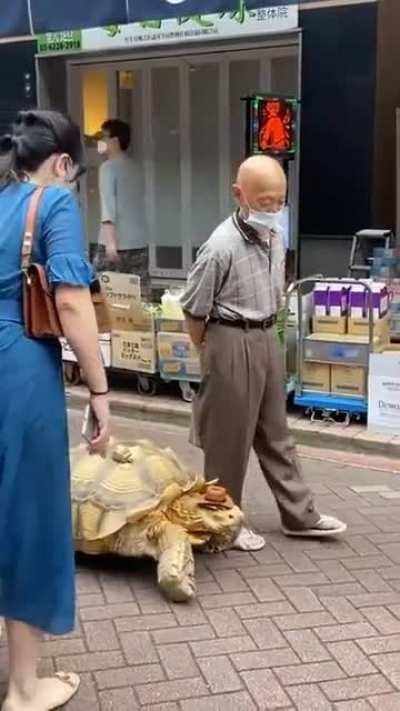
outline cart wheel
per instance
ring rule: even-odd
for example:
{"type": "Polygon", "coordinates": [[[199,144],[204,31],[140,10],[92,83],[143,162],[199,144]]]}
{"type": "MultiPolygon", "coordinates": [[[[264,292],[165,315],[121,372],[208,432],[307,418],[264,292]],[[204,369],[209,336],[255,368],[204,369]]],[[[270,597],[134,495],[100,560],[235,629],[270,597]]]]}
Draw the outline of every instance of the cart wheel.
{"type": "Polygon", "coordinates": [[[192,403],[193,399],[193,392],[189,382],[185,381],[179,381],[179,385],[181,390],[182,396],[182,398],[185,402],[192,403]]]}
{"type": "Polygon", "coordinates": [[[157,384],[155,380],[151,378],[144,376],[138,375],[137,384],[137,392],[141,395],[155,396],[157,389],[157,384]]]}
{"type": "Polygon", "coordinates": [[[78,365],[74,363],[65,363],[64,366],[64,374],[66,382],[70,385],[78,385],[81,381],[81,374],[80,369],[78,365]]]}

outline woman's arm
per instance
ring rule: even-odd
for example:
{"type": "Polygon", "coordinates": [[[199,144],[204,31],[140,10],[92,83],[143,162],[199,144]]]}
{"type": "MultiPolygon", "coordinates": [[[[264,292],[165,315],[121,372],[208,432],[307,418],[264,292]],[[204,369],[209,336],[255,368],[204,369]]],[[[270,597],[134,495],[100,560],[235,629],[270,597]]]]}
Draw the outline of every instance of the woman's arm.
{"type": "Polygon", "coordinates": [[[56,287],[55,298],[58,313],[65,337],[76,355],[79,365],[82,370],[89,389],[91,393],[91,403],[100,429],[91,444],[91,450],[101,452],[105,449],[109,436],[109,410],[107,392],[108,388],[107,379],[101,356],[98,340],[97,323],[89,289],[84,287],[75,287],[60,284],[56,287]]]}

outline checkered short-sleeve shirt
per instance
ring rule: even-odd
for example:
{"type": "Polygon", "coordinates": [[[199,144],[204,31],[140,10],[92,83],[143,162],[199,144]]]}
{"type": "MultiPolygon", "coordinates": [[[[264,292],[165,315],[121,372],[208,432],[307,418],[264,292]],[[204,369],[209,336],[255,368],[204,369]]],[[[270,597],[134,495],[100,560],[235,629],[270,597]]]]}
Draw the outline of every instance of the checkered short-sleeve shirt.
{"type": "Polygon", "coordinates": [[[221,224],[199,250],[196,261],[189,274],[186,289],[181,301],[184,311],[195,318],[213,317],[233,320],[238,319],[261,321],[277,313],[282,303],[284,286],[285,254],[282,234],[274,233],[265,241],[258,238],[256,232],[250,228],[235,214],[221,224]]]}

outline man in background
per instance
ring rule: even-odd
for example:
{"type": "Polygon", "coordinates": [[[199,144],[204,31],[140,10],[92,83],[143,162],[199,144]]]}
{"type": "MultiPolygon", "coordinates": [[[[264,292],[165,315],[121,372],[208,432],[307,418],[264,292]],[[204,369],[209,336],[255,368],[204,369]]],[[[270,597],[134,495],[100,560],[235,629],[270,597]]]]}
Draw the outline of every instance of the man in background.
{"type": "Polygon", "coordinates": [[[102,136],[98,143],[98,153],[106,158],[99,171],[99,185],[101,216],[101,224],[99,238],[99,246],[95,262],[96,268],[100,271],[116,271],[137,275],[141,277],[142,293],[147,296],[149,287],[148,262],[148,248],[146,244],[145,215],[143,204],[143,176],[127,152],[130,146],[131,134],[129,125],[119,119],[112,119],[105,122],[102,127],[102,136]]]}

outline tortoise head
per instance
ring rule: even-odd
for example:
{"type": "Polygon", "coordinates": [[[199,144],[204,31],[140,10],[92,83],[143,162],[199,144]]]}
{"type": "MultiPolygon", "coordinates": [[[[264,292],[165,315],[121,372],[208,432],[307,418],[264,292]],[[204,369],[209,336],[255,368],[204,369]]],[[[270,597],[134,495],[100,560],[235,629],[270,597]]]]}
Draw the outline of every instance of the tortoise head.
{"type": "Polygon", "coordinates": [[[244,516],[240,508],[236,505],[223,487],[205,483],[201,490],[183,495],[175,504],[175,513],[179,513],[180,522],[186,529],[193,539],[197,539],[199,543],[206,543],[208,550],[216,551],[225,549],[236,537],[243,523],[244,516]]]}

